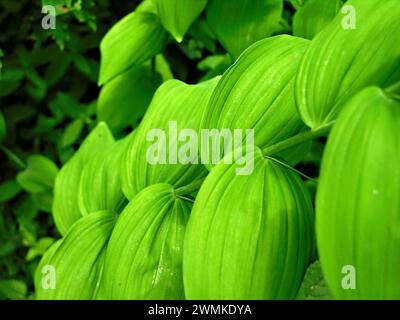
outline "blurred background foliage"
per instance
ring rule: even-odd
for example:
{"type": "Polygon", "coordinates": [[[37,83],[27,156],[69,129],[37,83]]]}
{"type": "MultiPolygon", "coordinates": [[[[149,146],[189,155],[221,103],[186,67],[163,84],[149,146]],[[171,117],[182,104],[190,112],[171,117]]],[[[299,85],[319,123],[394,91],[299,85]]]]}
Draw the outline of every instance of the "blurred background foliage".
{"type": "MultiPolygon", "coordinates": [[[[80,0],[1,0],[0,5],[0,66],[1,70],[0,87],[0,299],[25,299],[33,297],[33,275],[40,258],[49,246],[59,237],[51,215],[54,179],[59,169],[73,154],[89,131],[100,121],[106,121],[117,138],[124,136],[138,125],[157,87],[165,80],[175,78],[190,83],[204,81],[224,72],[232,63],[242,48],[235,37],[225,33],[225,29],[218,26],[211,28],[210,24],[218,24],[220,17],[216,14],[207,20],[204,12],[190,27],[182,42],[178,43],[170,34],[161,52],[138,66],[133,67],[109,81],[102,89],[98,86],[100,54],[99,47],[103,36],[116,22],[136,9],[142,1],[80,0]],[[42,26],[42,6],[56,6],[56,28],[45,30],[42,26]]],[[[318,264],[313,266],[299,294],[299,298],[322,298],[328,295],[318,264]]],[[[285,0],[283,12],[279,17],[279,22],[269,34],[292,33],[293,15],[303,4],[303,0],[285,0]]],[[[312,176],[317,175],[323,140],[315,143],[308,157],[300,166],[301,170],[312,176]]],[[[142,5],[147,11],[150,0],[146,0],[142,5]]],[[[310,190],[316,187],[310,181],[310,190]]],[[[236,24],[235,19],[226,23],[236,24]]],[[[222,9],[213,4],[216,11],[222,9]]]]}

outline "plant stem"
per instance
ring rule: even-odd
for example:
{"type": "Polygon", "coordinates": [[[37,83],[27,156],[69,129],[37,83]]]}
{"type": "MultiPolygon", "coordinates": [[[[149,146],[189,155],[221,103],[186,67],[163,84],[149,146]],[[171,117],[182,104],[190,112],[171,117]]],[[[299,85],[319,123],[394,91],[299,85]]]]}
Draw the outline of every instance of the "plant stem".
{"type": "Polygon", "coordinates": [[[317,183],[317,180],[308,176],[300,171],[289,165],[284,162],[272,157],[268,156],[264,156],[265,158],[275,162],[284,167],[298,174],[303,177],[316,183],[317,183]]]}
{"type": "Polygon", "coordinates": [[[198,179],[187,185],[176,189],[175,192],[178,196],[188,195],[189,194],[193,192],[198,190],[204,182],[205,178],[200,178],[202,179],[198,179]]]}
{"type": "Polygon", "coordinates": [[[24,162],[13,152],[9,149],[3,145],[0,145],[0,150],[5,153],[10,160],[16,164],[19,168],[24,169],[25,169],[26,166],[24,162]]]}
{"type": "Polygon", "coordinates": [[[323,136],[331,130],[336,121],[332,121],[318,128],[314,129],[304,132],[298,134],[285,140],[279,142],[273,145],[268,147],[263,150],[263,154],[266,156],[272,156],[277,154],[280,152],[302,143],[312,140],[319,137],[323,136]]]}

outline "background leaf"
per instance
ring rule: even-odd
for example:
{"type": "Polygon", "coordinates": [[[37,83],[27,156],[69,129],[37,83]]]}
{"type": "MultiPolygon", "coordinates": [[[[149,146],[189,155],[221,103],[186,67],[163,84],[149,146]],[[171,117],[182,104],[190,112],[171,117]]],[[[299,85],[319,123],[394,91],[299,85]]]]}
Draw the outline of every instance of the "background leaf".
{"type": "Polygon", "coordinates": [[[210,26],[223,46],[232,56],[235,59],[249,46],[255,42],[264,38],[271,36],[274,30],[277,26],[282,14],[283,4],[283,0],[244,0],[240,1],[224,0],[210,0],[206,9],[208,22],[210,26]]]}

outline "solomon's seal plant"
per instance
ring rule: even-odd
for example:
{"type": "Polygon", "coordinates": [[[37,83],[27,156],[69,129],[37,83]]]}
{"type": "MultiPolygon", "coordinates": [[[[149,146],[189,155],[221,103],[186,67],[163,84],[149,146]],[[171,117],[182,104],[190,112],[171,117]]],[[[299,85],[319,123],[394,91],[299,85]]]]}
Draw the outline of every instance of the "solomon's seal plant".
{"type": "MultiPolygon", "coordinates": [[[[32,154],[25,163],[3,144],[7,139],[7,124],[10,113],[0,113],[0,140],[2,151],[21,168],[16,180],[24,189],[42,199],[45,192],[50,195],[46,208],[51,212],[59,237],[45,244],[34,277],[35,299],[294,299],[315,296],[312,290],[323,290],[322,298],[353,299],[400,299],[400,0],[144,0],[108,29],[98,44],[101,56],[98,72],[94,78],[100,88],[97,101],[76,114],[70,106],[78,102],[61,94],[52,109],[63,119],[56,106],[77,117],[68,128],[71,133],[63,141],[70,149],[62,154],[59,169],[51,160],[32,154]]],[[[40,83],[27,63],[31,78],[40,83]]]]}

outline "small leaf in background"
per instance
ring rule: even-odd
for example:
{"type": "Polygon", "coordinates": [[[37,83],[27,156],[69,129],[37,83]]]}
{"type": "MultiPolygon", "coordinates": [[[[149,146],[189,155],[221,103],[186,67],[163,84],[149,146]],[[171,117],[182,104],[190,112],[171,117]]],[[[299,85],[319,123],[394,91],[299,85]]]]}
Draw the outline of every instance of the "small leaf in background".
{"type": "Polygon", "coordinates": [[[161,51],[164,45],[167,35],[161,24],[158,17],[154,14],[147,12],[133,12],[126,16],[113,26],[104,37],[100,45],[101,56],[101,60],[99,80],[99,85],[104,84],[119,74],[127,70],[132,66],[141,64],[161,51]]]}
{"type": "Polygon", "coordinates": [[[154,73],[149,67],[143,66],[133,67],[127,71],[119,75],[105,85],[102,89],[99,96],[97,107],[97,113],[99,121],[104,121],[116,132],[130,125],[134,125],[144,114],[149,104],[156,89],[161,83],[161,79],[159,75],[154,73]]]}
{"type": "Polygon", "coordinates": [[[1,57],[2,58],[4,58],[4,53],[0,47],[0,81],[2,78],[2,69],[3,65],[1,57]]]}
{"type": "Polygon", "coordinates": [[[17,175],[17,180],[20,185],[24,189],[29,192],[34,193],[40,192],[53,187],[55,177],[58,173],[58,169],[52,160],[40,155],[33,155],[28,158],[27,162],[27,166],[25,170],[21,172],[17,175]]]}
{"type": "Polygon", "coordinates": [[[342,0],[309,0],[295,13],[293,21],[293,34],[296,36],[311,39],[323,29],[327,25],[333,20],[343,4],[342,0]]]}
{"type": "Polygon", "coordinates": [[[199,62],[198,66],[197,66],[199,70],[206,72],[204,76],[200,79],[200,82],[208,80],[216,76],[221,75],[227,70],[232,63],[232,59],[229,54],[225,54],[227,55],[215,55],[209,56],[203,60],[199,62]]]}
{"type": "Polygon", "coordinates": [[[64,132],[63,132],[61,140],[61,144],[62,148],[66,148],[72,145],[76,142],[80,135],[85,125],[84,120],[80,119],[76,119],[67,125],[64,132]]]}
{"type": "Polygon", "coordinates": [[[45,237],[40,239],[36,242],[33,245],[29,250],[26,256],[26,261],[30,261],[34,259],[39,256],[42,256],[50,246],[50,245],[54,243],[55,239],[50,237],[45,237]]]}
{"type": "Polygon", "coordinates": [[[89,79],[93,81],[94,82],[96,82],[98,77],[98,71],[99,65],[95,60],[86,58],[82,55],[77,54],[73,56],[73,61],[76,68],[89,77],[89,79]]]}
{"type": "Polygon", "coordinates": [[[40,101],[41,100],[45,97],[47,90],[48,85],[35,69],[31,68],[30,68],[26,70],[26,74],[27,78],[32,82],[26,86],[26,89],[33,99],[40,101]]]}
{"type": "Polygon", "coordinates": [[[61,56],[57,59],[53,60],[46,69],[44,77],[44,79],[48,85],[49,86],[51,86],[55,84],[63,77],[67,70],[70,65],[71,59],[69,55],[59,55],[61,56]]]}
{"type": "Polygon", "coordinates": [[[235,59],[249,46],[257,41],[270,36],[278,25],[283,11],[283,0],[244,0],[240,1],[224,0],[210,0],[206,9],[207,15],[207,19],[211,28],[215,33],[218,39],[224,47],[231,55],[235,59]]]}
{"type": "Polygon", "coordinates": [[[6,123],[3,115],[1,111],[0,114],[0,145],[4,139],[6,135],[6,123]]]}
{"type": "Polygon", "coordinates": [[[55,115],[60,117],[67,116],[72,118],[76,118],[80,116],[82,114],[83,110],[80,105],[79,103],[72,95],[64,93],[60,91],[59,93],[58,91],[56,98],[52,101],[50,102],[49,107],[53,113],[55,115]]]}
{"type": "Polygon", "coordinates": [[[15,180],[9,180],[2,182],[0,185],[0,202],[4,202],[13,199],[17,194],[21,192],[22,189],[19,183],[15,180]]]}
{"type": "Polygon", "coordinates": [[[2,97],[7,96],[11,94],[20,86],[20,82],[26,73],[21,69],[17,69],[5,68],[3,72],[2,71],[2,76],[0,82],[0,97],[2,97]]]}
{"type": "Polygon", "coordinates": [[[38,192],[40,193],[35,193],[31,195],[34,203],[36,207],[42,211],[49,213],[53,212],[52,211],[53,196],[52,191],[52,190],[46,190],[48,191],[38,192]]]}
{"type": "Polygon", "coordinates": [[[158,54],[155,58],[155,71],[161,75],[162,79],[163,82],[174,78],[170,66],[163,55],[162,54],[158,54]]]}
{"type": "Polygon", "coordinates": [[[2,296],[8,299],[16,300],[20,299],[24,299],[27,293],[27,289],[26,285],[23,281],[12,279],[8,280],[0,280],[0,296],[2,296]]]}
{"type": "Polygon", "coordinates": [[[175,39],[176,41],[181,42],[185,34],[194,20],[198,17],[205,7],[207,3],[207,0],[195,0],[197,1],[189,0],[153,0],[157,8],[157,12],[164,27],[175,39]]]}

